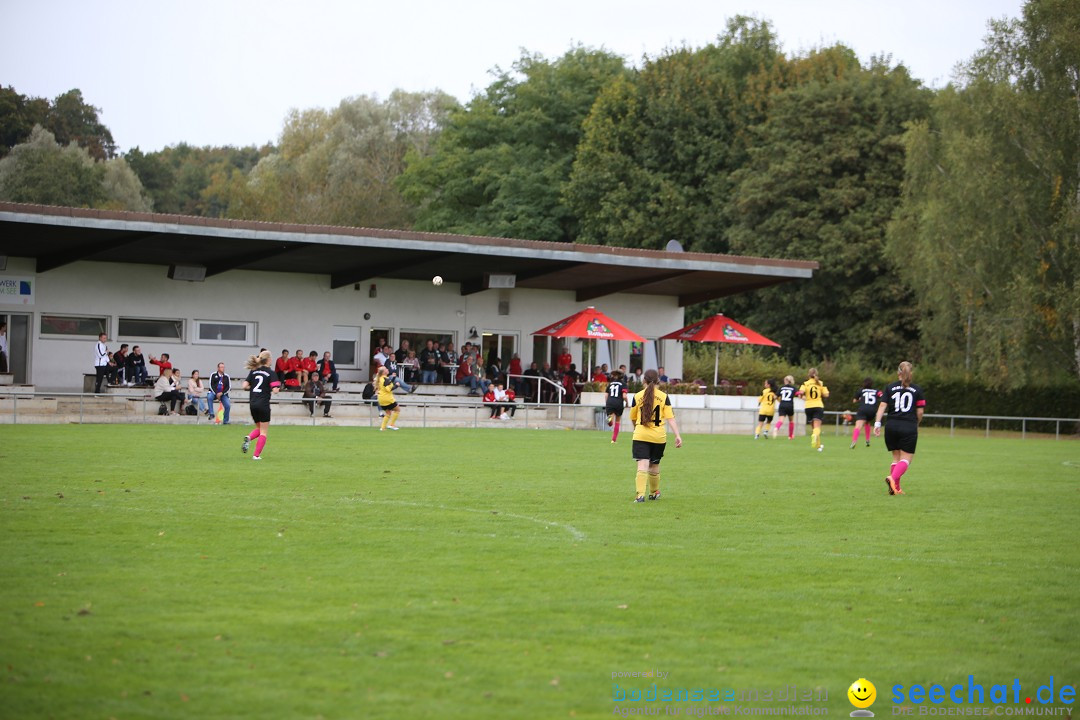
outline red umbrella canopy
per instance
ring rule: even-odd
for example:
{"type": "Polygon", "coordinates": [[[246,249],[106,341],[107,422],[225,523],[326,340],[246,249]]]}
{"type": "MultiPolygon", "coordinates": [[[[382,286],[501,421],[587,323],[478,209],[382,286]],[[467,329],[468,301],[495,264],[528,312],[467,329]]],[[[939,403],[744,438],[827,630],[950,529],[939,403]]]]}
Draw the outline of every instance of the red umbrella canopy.
{"type": "Polygon", "coordinates": [[[721,314],[717,314],[664,336],[660,339],[686,340],[698,342],[720,342],[746,344],[753,344],[780,347],[779,344],[721,314]]]}
{"type": "Polygon", "coordinates": [[[623,340],[643,342],[644,338],[616,322],[593,307],[590,307],[531,334],[536,335],[542,335],[554,337],[564,337],[591,338],[609,340],[623,340]]]}

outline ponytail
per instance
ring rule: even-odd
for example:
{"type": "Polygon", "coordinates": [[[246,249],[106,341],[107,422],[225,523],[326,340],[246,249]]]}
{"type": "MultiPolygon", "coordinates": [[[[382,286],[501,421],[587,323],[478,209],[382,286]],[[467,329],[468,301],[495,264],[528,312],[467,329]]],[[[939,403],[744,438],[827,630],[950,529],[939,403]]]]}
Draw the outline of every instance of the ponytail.
{"type": "Polygon", "coordinates": [[[270,366],[271,356],[269,350],[265,350],[256,355],[251,355],[245,363],[245,368],[249,370],[253,370],[263,366],[270,366]]]}
{"type": "Polygon", "coordinates": [[[912,379],[913,367],[911,363],[907,361],[904,361],[899,364],[898,371],[898,376],[904,388],[910,387],[912,379]]]}
{"type": "Polygon", "coordinates": [[[643,376],[645,387],[642,397],[640,420],[640,424],[647,426],[651,425],[653,410],[655,403],[655,388],[659,376],[656,370],[650,369],[645,372],[643,376]]]}

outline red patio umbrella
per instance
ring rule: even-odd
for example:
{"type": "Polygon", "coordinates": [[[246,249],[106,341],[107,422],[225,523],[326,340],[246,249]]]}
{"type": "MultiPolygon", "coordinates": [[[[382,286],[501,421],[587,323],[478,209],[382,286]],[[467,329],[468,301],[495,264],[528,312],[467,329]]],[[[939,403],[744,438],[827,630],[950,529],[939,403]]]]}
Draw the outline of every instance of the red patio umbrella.
{"type": "MultiPolygon", "coordinates": [[[[756,332],[726,317],[722,314],[717,314],[663,336],[661,339],[668,339],[701,342],[752,344],[780,347],[779,344],[756,332]]],[[[717,345],[714,369],[714,386],[718,381],[718,369],[719,345],[717,345]]]]}
{"type": "MultiPolygon", "coordinates": [[[[585,309],[535,332],[531,335],[541,335],[553,337],[566,337],[607,340],[625,340],[637,342],[644,342],[645,338],[628,329],[605,315],[594,307],[591,306],[585,309]]],[[[586,375],[591,378],[591,366],[586,361],[586,375]]]]}

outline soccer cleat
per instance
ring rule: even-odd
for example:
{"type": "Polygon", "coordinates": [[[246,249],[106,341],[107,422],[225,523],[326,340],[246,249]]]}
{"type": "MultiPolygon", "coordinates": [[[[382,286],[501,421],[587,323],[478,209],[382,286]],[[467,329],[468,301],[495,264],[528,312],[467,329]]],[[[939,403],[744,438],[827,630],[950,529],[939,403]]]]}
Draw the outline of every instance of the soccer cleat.
{"type": "Polygon", "coordinates": [[[616,441],[615,440],[611,440],[610,443],[612,444],[616,444],[616,441]]]}
{"type": "Polygon", "coordinates": [[[614,418],[614,414],[609,414],[607,417],[607,424],[609,427],[613,425],[614,418]]]}
{"type": "Polygon", "coordinates": [[[395,431],[399,430],[400,428],[396,426],[390,425],[389,426],[388,424],[387,429],[395,431]]]}
{"type": "Polygon", "coordinates": [[[639,495],[635,497],[634,502],[639,503],[641,503],[645,502],[645,498],[643,495],[639,495]]]}
{"type": "Polygon", "coordinates": [[[818,444],[817,450],[818,452],[822,452],[823,450],[823,444],[818,444]]]}
{"type": "Polygon", "coordinates": [[[658,490],[654,492],[649,494],[648,497],[649,500],[656,500],[660,499],[662,493],[658,490]]]}
{"type": "Polygon", "coordinates": [[[866,447],[870,447],[871,445],[870,441],[868,439],[865,443],[866,447]]]}
{"type": "Polygon", "coordinates": [[[759,435],[757,434],[756,435],[755,433],[754,438],[756,441],[759,437],[759,435]]]}
{"type": "Polygon", "coordinates": [[[890,495],[896,495],[896,487],[894,486],[894,482],[891,476],[887,476],[885,479],[888,489],[890,495]]]}
{"type": "Polygon", "coordinates": [[[763,434],[764,439],[767,440],[769,439],[769,436],[767,431],[766,430],[763,434]]]}
{"type": "Polygon", "coordinates": [[[252,455],[252,460],[261,460],[261,456],[256,455],[252,455]]]}
{"type": "Polygon", "coordinates": [[[850,446],[850,449],[854,449],[856,446],[856,442],[852,442],[850,446]]]}
{"type": "Polygon", "coordinates": [[[245,436],[242,443],[242,449],[241,447],[243,453],[247,453],[250,443],[250,437],[245,436]]]}

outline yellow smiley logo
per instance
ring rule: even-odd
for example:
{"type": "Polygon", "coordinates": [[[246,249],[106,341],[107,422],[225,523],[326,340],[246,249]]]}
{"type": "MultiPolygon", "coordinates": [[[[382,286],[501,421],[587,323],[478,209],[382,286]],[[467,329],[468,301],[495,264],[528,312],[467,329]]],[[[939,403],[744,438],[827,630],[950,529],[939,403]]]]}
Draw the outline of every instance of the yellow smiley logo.
{"type": "Polygon", "coordinates": [[[875,702],[876,698],[876,688],[872,683],[864,678],[860,678],[851,685],[848,690],[848,696],[849,700],[854,707],[861,709],[867,708],[875,702]]]}

